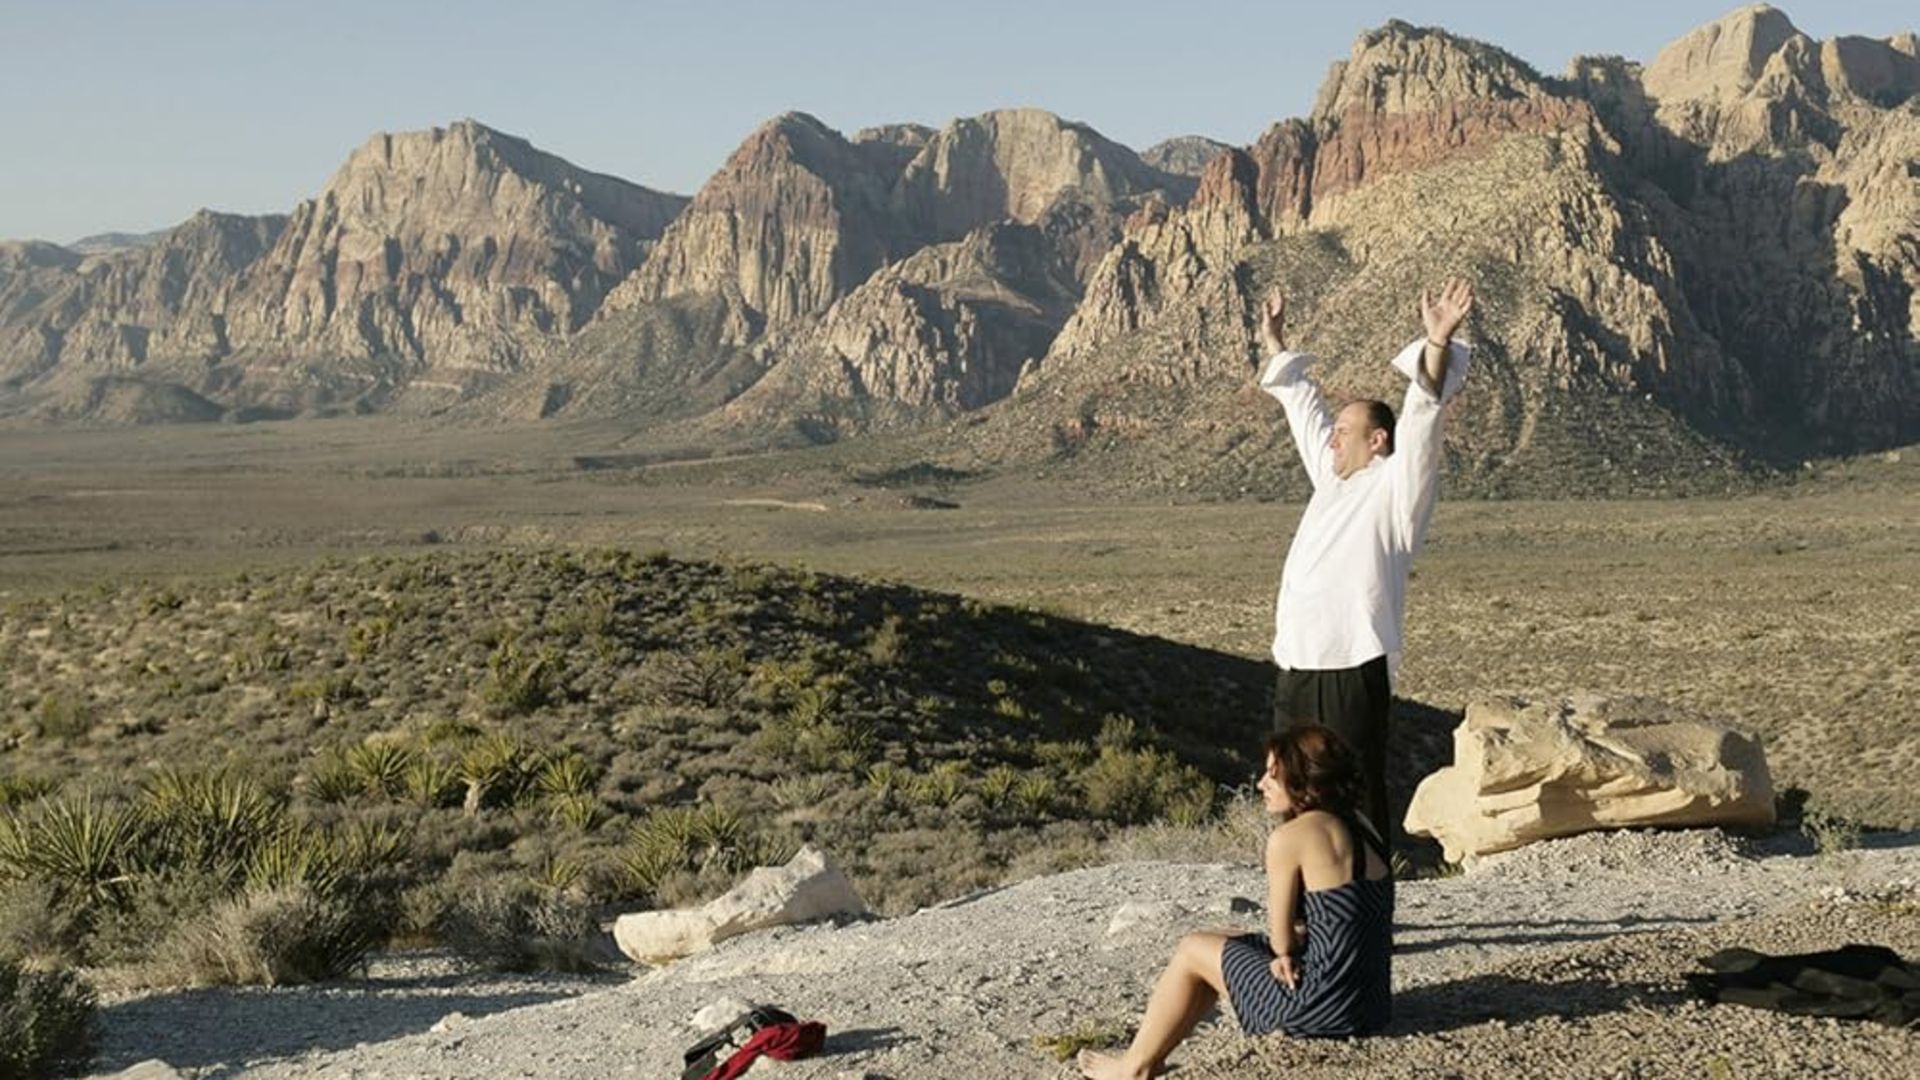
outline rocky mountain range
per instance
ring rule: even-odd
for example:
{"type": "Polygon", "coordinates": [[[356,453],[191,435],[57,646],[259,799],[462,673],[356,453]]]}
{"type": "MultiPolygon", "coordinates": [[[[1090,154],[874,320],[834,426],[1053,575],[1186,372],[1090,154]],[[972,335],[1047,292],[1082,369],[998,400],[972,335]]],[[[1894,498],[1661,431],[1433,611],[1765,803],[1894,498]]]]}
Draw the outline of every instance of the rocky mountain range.
{"type": "Polygon", "coordinates": [[[1294,298],[1296,340],[1327,360],[1320,374],[1334,392],[1398,395],[1382,361],[1416,332],[1419,287],[1458,272],[1478,282],[1477,371],[1449,432],[1455,476],[1488,494],[1687,490],[1810,454],[1894,447],[1920,439],[1920,37],[1810,39],[1779,11],[1757,4],[1691,32],[1647,63],[1583,56],[1552,78],[1493,46],[1396,22],[1364,34],[1330,71],[1308,116],[1278,122],[1246,148],[1188,136],[1139,152],[1036,108],[844,135],[801,113],[776,117],[751,134],[691,200],[587,172],[471,120],[426,132],[375,136],[287,218],[199,214],[149,244],[88,254],[41,243],[0,243],[0,415],[115,423],[379,411],[487,422],[609,416],[680,440],[766,446],[905,430],[954,463],[1035,463],[1154,487],[1268,493],[1297,485],[1276,411],[1249,387],[1255,298],[1279,284],[1294,298]]]}

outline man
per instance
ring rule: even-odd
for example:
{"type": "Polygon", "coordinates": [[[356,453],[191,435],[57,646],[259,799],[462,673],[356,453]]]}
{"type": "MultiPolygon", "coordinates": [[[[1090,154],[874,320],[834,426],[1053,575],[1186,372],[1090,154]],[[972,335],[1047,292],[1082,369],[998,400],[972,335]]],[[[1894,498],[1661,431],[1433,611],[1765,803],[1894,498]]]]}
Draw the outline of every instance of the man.
{"type": "Polygon", "coordinates": [[[1362,806],[1383,837],[1391,833],[1384,775],[1392,676],[1399,663],[1408,571],[1433,515],[1442,450],[1443,407],[1456,394],[1470,367],[1467,346],[1452,339],[1473,304],[1470,284],[1453,278],[1435,296],[1423,290],[1420,306],[1426,337],[1407,346],[1391,364],[1410,380],[1398,421],[1383,401],[1355,400],[1332,415],[1307,371],[1315,358],[1285,348],[1285,296],[1275,288],[1261,313],[1260,337],[1270,357],[1259,377],[1260,387],[1280,401],[1313,491],[1290,546],[1281,578],[1272,655],[1280,670],[1275,690],[1275,731],[1303,722],[1318,722],[1341,734],[1357,750],[1365,776],[1362,806]]]}

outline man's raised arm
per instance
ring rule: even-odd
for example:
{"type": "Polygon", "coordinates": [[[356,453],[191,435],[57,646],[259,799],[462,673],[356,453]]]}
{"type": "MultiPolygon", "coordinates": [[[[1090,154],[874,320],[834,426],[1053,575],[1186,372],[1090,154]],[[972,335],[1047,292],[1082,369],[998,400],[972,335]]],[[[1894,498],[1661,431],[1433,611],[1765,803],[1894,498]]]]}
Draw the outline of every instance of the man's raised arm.
{"type": "Polygon", "coordinates": [[[1394,479],[1395,499],[1394,527],[1402,544],[1409,549],[1417,547],[1424,535],[1437,497],[1439,468],[1443,442],[1443,408],[1463,384],[1469,364],[1469,348],[1452,339],[1472,307],[1472,288],[1464,279],[1450,279],[1437,296],[1423,290],[1420,304],[1425,340],[1411,344],[1394,359],[1394,366],[1410,379],[1396,427],[1390,466],[1394,479]]]}
{"type": "Polygon", "coordinates": [[[1260,337],[1266,357],[1259,372],[1259,384],[1262,390],[1279,400],[1285,412],[1291,436],[1311,482],[1317,488],[1336,479],[1329,445],[1333,422],[1319,389],[1306,374],[1314,359],[1310,354],[1287,351],[1284,334],[1285,298],[1277,286],[1269,294],[1259,314],[1260,337]]]}

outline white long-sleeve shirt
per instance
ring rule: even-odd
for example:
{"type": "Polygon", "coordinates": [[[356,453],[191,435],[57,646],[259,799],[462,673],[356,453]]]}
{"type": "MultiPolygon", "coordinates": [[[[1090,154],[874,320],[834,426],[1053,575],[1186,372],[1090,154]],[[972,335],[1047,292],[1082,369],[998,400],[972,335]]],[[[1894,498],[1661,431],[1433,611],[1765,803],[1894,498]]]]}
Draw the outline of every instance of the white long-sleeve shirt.
{"type": "Polygon", "coordinates": [[[1401,350],[1392,365],[1410,380],[1394,431],[1392,455],[1376,458],[1344,480],[1336,474],[1329,442],[1334,421],[1317,386],[1307,377],[1312,355],[1282,351],[1267,363],[1259,385],[1282,403],[1295,445],[1314,489],[1288,550],[1276,606],[1276,627],[1272,653],[1276,664],[1285,669],[1339,669],[1356,667],[1384,654],[1392,673],[1399,668],[1408,570],[1430,522],[1436,498],[1442,449],[1443,407],[1458,391],[1468,372],[1470,351],[1464,343],[1453,341],[1444,386],[1437,397],[1422,374],[1423,338],[1401,350]]]}

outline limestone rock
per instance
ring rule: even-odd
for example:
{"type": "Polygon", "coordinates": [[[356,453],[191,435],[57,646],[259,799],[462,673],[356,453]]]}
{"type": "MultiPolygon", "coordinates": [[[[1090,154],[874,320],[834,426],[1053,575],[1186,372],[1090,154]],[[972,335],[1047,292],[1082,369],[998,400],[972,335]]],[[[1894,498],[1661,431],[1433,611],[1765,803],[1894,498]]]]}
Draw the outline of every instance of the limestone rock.
{"type": "Polygon", "coordinates": [[[1407,832],[1439,839],[1449,860],[1507,850],[1534,841],[1608,828],[1730,826],[1766,826],[1774,820],[1773,786],[1759,741],[1721,725],[1679,717],[1658,702],[1586,695],[1554,703],[1530,703],[1512,699],[1475,701],[1454,734],[1454,762],[1421,781],[1405,818],[1407,832]]]}
{"type": "Polygon", "coordinates": [[[179,1071],[160,1059],[149,1059],[137,1063],[123,1070],[110,1074],[96,1075],[95,1080],[181,1080],[182,1075],[179,1071]]]}
{"type": "Polygon", "coordinates": [[[623,953],[637,962],[661,963],[704,950],[725,939],[769,927],[801,923],[839,916],[863,916],[871,913],[840,869],[820,850],[809,845],[802,848],[784,867],[759,867],[727,893],[698,909],[636,913],[619,916],[614,925],[614,936],[623,953]]]}
{"type": "Polygon", "coordinates": [[[1111,917],[1106,932],[1108,936],[1115,936],[1141,926],[1165,926],[1175,923],[1189,914],[1189,909],[1172,902],[1152,903],[1130,902],[1119,906],[1111,917]]]}

